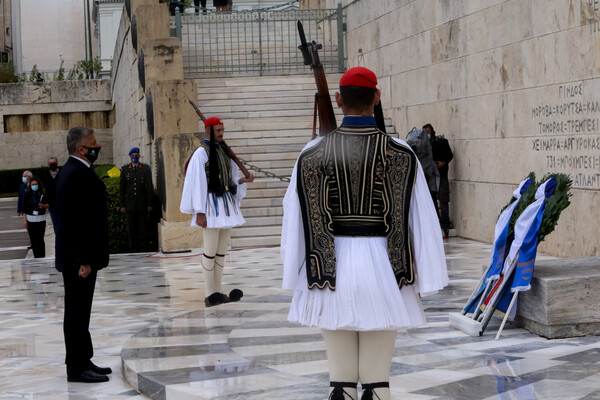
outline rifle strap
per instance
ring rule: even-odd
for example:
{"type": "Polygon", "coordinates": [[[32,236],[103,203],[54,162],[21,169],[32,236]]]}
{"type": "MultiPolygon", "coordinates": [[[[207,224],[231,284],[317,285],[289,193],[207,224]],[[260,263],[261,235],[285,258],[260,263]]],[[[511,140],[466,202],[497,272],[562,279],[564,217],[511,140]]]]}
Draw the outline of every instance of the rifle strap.
{"type": "Polygon", "coordinates": [[[316,126],[317,120],[318,100],[318,93],[316,93],[315,96],[314,109],[313,124],[312,139],[315,139],[316,137],[316,126]]]}

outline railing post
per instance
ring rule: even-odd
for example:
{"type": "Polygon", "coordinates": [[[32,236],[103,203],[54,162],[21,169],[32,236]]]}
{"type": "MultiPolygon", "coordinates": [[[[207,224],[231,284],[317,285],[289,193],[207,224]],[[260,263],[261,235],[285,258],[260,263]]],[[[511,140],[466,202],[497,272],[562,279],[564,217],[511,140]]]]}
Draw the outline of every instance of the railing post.
{"type": "Polygon", "coordinates": [[[263,74],[263,60],[262,39],[262,24],[261,11],[262,10],[258,9],[258,18],[259,38],[259,73],[261,77],[263,74]]]}
{"type": "Polygon", "coordinates": [[[175,15],[176,33],[176,37],[182,40],[182,26],[181,13],[179,7],[175,7],[175,15]]]}
{"type": "Polygon", "coordinates": [[[344,51],[344,40],[343,35],[344,31],[343,20],[343,10],[342,3],[338,3],[337,10],[337,25],[338,47],[338,72],[343,73],[345,68],[344,67],[345,56],[344,51]]]}

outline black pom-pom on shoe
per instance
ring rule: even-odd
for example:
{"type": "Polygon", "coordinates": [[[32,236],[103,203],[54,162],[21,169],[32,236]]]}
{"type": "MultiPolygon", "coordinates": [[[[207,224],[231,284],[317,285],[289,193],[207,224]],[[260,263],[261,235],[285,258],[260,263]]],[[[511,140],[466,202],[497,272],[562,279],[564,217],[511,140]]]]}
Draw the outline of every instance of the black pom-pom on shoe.
{"type": "Polygon", "coordinates": [[[231,302],[236,302],[240,300],[243,296],[243,292],[239,289],[233,289],[229,294],[229,298],[231,302]]]}
{"type": "Polygon", "coordinates": [[[218,305],[223,303],[224,301],[224,295],[220,293],[216,292],[205,298],[205,305],[206,307],[210,307],[218,305]]]}

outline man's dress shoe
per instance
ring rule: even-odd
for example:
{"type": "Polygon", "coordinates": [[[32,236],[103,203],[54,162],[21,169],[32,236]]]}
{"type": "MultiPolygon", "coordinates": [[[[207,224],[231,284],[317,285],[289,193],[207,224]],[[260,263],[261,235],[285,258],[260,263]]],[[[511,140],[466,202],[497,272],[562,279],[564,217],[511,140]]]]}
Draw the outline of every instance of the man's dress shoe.
{"type": "Polygon", "coordinates": [[[112,373],[112,369],[109,367],[100,367],[92,363],[91,364],[89,368],[89,369],[97,374],[102,375],[108,375],[112,373]]]}
{"type": "Polygon", "coordinates": [[[80,373],[67,376],[67,381],[70,382],[96,383],[109,381],[109,378],[107,376],[98,374],[92,370],[88,369],[80,373]]]}

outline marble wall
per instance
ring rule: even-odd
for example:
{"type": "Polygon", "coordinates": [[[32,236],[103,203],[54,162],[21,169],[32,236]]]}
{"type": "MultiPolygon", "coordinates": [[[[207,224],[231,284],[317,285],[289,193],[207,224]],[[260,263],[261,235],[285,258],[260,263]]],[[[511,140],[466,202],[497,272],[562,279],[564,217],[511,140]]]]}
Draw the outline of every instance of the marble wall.
{"type": "MultiPolygon", "coordinates": [[[[572,204],[562,215],[556,230],[542,243],[541,251],[560,257],[600,256],[600,246],[597,239],[600,206],[600,2],[592,0],[383,0],[374,8],[368,0],[343,0],[347,25],[346,48],[348,67],[363,66],[373,69],[378,75],[385,115],[392,118],[400,137],[412,128],[429,122],[450,141],[455,157],[450,166],[451,190],[451,215],[460,236],[488,242],[493,241],[493,229],[500,210],[509,200],[517,184],[533,170],[539,178],[550,172],[568,173],[573,180],[572,204]]],[[[335,8],[339,0],[326,0],[324,7],[335,8]]]]}

